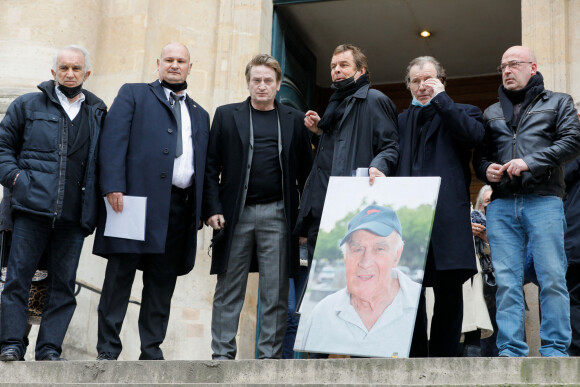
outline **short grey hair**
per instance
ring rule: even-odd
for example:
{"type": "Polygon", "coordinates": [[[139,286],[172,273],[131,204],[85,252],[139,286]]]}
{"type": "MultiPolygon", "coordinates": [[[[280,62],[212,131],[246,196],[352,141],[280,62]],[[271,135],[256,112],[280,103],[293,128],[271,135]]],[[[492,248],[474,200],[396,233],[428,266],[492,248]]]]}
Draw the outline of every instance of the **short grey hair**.
{"type": "MultiPolygon", "coordinates": [[[[401,236],[398,232],[394,230],[395,231],[391,232],[395,234],[397,238],[396,239],[395,251],[397,251],[402,248],[404,247],[404,241],[403,241],[401,236]]],[[[343,253],[343,257],[346,257],[347,245],[349,245],[352,239],[352,235],[355,233],[353,231],[348,237],[348,238],[343,244],[341,247],[342,253],[343,253]]],[[[390,234],[386,237],[388,237],[392,234],[390,234]]]]}
{"type": "Polygon", "coordinates": [[[76,51],[82,53],[84,58],[84,71],[85,73],[91,69],[91,65],[89,52],[84,47],[77,45],[67,45],[58,51],[56,55],[54,56],[52,70],[56,72],[57,66],[58,57],[62,51],[76,51]]]}
{"type": "Polygon", "coordinates": [[[478,194],[476,202],[475,207],[476,210],[480,210],[480,208],[483,202],[483,196],[486,191],[491,191],[492,189],[493,188],[489,185],[484,185],[480,190],[478,194]]]}
{"type": "Polygon", "coordinates": [[[427,63],[432,63],[437,71],[437,79],[438,77],[445,86],[446,84],[446,77],[447,79],[446,71],[438,60],[431,56],[421,56],[412,60],[406,68],[405,83],[408,89],[410,86],[410,71],[412,67],[417,65],[421,67],[427,63]]]}

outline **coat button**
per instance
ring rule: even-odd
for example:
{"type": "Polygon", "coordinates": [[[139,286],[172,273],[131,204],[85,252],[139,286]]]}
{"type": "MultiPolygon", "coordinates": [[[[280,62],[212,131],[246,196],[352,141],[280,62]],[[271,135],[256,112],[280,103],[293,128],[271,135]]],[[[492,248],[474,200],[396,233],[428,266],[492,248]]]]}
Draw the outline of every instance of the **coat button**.
{"type": "Polygon", "coordinates": [[[161,178],[166,178],[166,173],[164,172],[163,171],[160,175],[161,178]]]}
{"type": "Polygon", "coordinates": [[[163,150],[163,154],[168,154],[169,152],[168,148],[164,148],[163,150]]]}
{"type": "Polygon", "coordinates": [[[172,132],[173,134],[173,129],[172,128],[168,128],[167,131],[167,132],[171,134],[172,132]]]}

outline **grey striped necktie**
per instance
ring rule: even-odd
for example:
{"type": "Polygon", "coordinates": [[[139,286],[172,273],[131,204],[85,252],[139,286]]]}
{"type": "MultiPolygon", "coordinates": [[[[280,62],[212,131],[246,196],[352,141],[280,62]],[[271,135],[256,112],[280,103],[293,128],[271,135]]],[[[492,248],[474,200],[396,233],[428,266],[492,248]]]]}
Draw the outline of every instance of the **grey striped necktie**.
{"type": "Polygon", "coordinates": [[[172,110],[177,122],[177,143],[175,156],[176,158],[182,155],[183,151],[182,129],[181,110],[181,104],[178,102],[183,99],[184,99],[185,95],[178,95],[172,91],[170,95],[171,96],[172,110]]]}

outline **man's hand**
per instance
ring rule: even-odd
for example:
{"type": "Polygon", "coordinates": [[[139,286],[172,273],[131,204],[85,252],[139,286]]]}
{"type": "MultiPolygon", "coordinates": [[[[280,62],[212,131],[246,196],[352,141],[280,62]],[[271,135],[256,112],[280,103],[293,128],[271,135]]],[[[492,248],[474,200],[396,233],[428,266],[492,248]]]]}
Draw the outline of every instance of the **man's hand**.
{"type": "Polygon", "coordinates": [[[499,172],[502,173],[506,170],[511,180],[515,176],[521,176],[521,173],[530,169],[523,159],[519,158],[520,159],[513,159],[502,166],[499,172]]]}
{"type": "Polygon", "coordinates": [[[493,183],[499,182],[503,173],[503,171],[501,171],[502,165],[495,163],[491,163],[488,167],[486,171],[486,177],[488,181],[488,182],[493,183]]]}
{"type": "Polygon", "coordinates": [[[214,229],[215,230],[220,230],[224,228],[225,228],[226,223],[224,218],[222,214],[216,214],[212,216],[207,220],[208,225],[214,229]]]}
{"type": "Polygon", "coordinates": [[[369,185],[373,186],[376,177],[387,177],[382,172],[375,167],[370,167],[369,170],[369,185]]]}
{"type": "Polygon", "coordinates": [[[114,211],[118,213],[123,211],[123,193],[119,192],[111,192],[106,195],[108,201],[114,211]]]}
{"type": "Polygon", "coordinates": [[[323,132],[317,126],[321,118],[320,117],[315,111],[310,110],[306,112],[304,121],[304,125],[313,133],[319,135],[323,132]]]}
{"type": "Polygon", "coordinates": [[[445,91],[445,87],[439,78],[428,78],[424,83],[425,87],[430,91],[431,98],[435,97],[438,94],[444,91],[445,91]]]}

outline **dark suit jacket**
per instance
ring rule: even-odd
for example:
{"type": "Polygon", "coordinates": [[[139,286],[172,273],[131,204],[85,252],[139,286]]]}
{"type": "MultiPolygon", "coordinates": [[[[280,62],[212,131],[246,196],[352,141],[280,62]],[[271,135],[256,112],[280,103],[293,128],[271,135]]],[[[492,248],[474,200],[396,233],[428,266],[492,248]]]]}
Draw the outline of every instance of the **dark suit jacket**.
{"type": "MultiPolygon", "coordinates": [[[[112,192],[122,192],[127,195],[147,197],[146,230],[145,241],[140,241],[102,236],[106,217],[103,204],[93,250],[93,254],[105,256],[122,253],[159,254],[164,252],[168,222],[174,160],[177,139],[176,130],[177,123],[163,89],[158,80],[148,84],[126,84],[121,88],[110,109],[101,135],[99,159],[101,191],[103,195],[112,192]]],[[[194,148],[195,187],[197,191],[194,222],[184,226],[190,229],[188,243],[179,272],[184,275],[193,268],[195,260],[198,221],[200,217],[206,154],[209,132],[209,114],[191,98],[187,97],[186,102],[190,113],[194,148]]]]}
{"type": "MultiPolygon", "coordinates": [[[[216,214],[223,214],[226,222],[225,237],[219,242],[213,245],[211,273],[218,274],[226,271],[231,247],[233,232],[243,205],[244,179],[249,167],[248,162],[250,134],[249,125],[249,97],[246,101],[222,106],[217,109],[213,120],[208,149],[204,194],[204,219],[216,214]]],[[[312,165],[312,155],[308,132],[304,124],[304,114],[292,108],[275,102],[279,112],[282,137],[282,163],[284,203],[289,235],[293,230],[297,217],[299,198],[312,165]]],[[[288,247],[290,254],[290,274],[296,274],[299,266],[297,237],[290,237],[288,247]]]]}
{"type": "MultiPolygon", "coordinates": [[[[481,111],[475,106],[454,103],[444,91],[431,100],[437,112],[427,130],[424,147],[423,176],[441,176],[441,184],[431,237],[431,246],[436,270],[463,270],[467,278],[476,273],[475,255],[470,220],[470,189],[471,171],[469,165],[472,149],[483,140],[485,131],[482,121],[481,111]]],[[[407,143],[411,141],[410,133],[407,129],[408,109],[399,115],[399,127],[400,149],[408,149],[407,143]]],[[[403,176],[399,170],[396,176],[403,176]]]]}

